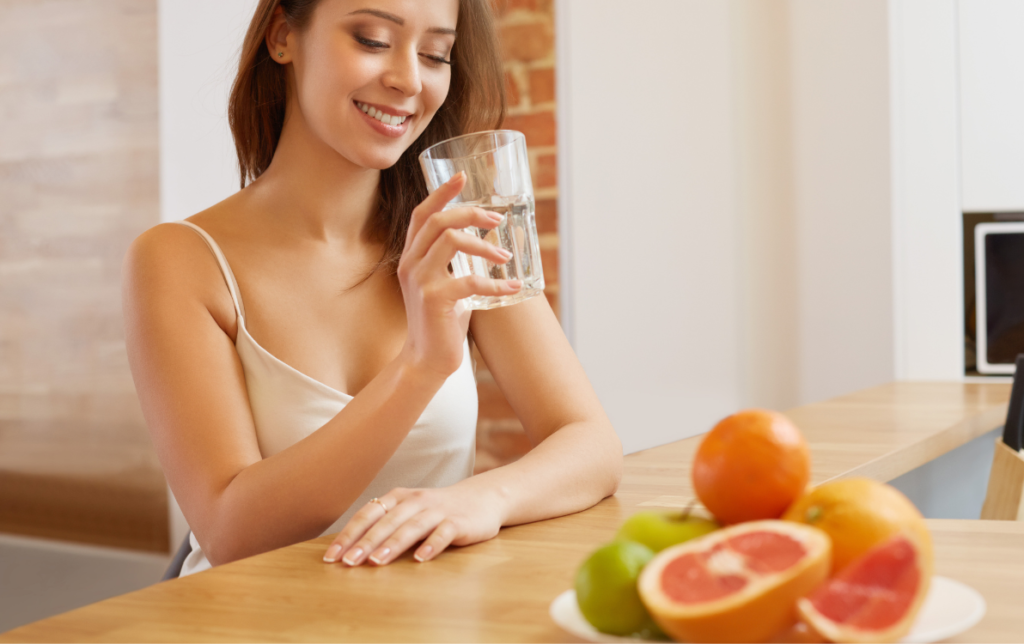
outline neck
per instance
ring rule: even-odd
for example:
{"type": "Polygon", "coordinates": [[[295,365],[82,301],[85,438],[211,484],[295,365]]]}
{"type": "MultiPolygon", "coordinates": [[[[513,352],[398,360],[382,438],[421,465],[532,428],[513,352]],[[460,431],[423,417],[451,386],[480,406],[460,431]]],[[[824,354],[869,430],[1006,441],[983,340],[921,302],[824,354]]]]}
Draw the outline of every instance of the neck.
{"type": "Polygon", "coordinates": [[[371,241],[370,219],[376,206],[380,171],[357,166],[325,143],[310,130],[297,105],[290,101],[280,139],[270,166],[251,187],[265,213],[292,234],[323,241],[338,241],[348,244],[371,241]]]}

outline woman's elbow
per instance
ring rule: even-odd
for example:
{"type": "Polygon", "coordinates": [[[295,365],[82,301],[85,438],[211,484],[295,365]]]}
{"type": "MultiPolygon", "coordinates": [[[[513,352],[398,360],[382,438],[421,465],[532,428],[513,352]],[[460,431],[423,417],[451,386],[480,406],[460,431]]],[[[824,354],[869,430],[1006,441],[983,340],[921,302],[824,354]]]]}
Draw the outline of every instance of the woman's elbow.
{"type": "Polygon", "coordinates": [[[214,533],[205,535],[205,538],[201,538],[197,533],[196,537],[199,542],[205,556],[212,566],[216,566],[232,562],[247,556],[241,553],[240,540],[231,538],[229,535],[222,535],[214,533]]]}
{"type": "Polygon", "coordinates": [[[614,430],[609,424],[606,451],[606,459],[607,463],[603,469],[606,475],[605,490],[604,497],[609,497],[616,493],[623,477],[624,463],[623,450],[621,442],[614,430]]]}

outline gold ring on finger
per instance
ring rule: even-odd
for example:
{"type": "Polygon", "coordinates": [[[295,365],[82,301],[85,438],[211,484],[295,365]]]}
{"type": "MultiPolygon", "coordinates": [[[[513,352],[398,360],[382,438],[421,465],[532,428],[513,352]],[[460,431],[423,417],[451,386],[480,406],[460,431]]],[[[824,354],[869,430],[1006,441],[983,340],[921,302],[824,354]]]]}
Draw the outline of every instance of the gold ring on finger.
{"type": "Polygon", "coordinates": [[[376,497],[371,499],[368,503],[374,503],[380,505],[383,509],[386,514],[388,512],[388,508],[383,501],[382,501],[376,497]]]}

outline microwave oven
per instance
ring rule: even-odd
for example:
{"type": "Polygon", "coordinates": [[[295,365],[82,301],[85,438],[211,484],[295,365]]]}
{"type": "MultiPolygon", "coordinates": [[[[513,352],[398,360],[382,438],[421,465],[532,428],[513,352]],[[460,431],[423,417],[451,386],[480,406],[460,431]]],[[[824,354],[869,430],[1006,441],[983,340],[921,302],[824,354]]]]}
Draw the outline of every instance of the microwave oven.
{"type": "Polygon", "coordinates": [[[988,375],[1014,374],[1016,356],[1024,352],[1024,221],[997,221],[977,224],[974,228],[974,259],[976,314],[976,369],[979,374],[988,375]]]}

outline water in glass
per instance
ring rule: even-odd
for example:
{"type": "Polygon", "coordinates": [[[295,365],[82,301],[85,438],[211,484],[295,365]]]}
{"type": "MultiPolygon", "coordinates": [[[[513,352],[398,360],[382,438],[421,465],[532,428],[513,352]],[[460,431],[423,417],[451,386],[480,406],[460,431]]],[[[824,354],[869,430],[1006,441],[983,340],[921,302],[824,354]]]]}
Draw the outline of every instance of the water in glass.
{"type": "Polygon", "coordinates": [[[501,214],[505,217],[498,226],[490,230],[473,227],[466,228],[465,232],[475,235],[510,252],[512,256],[507,263],[497,264],[483,258],[458,252],[452,262],[455,277],[478,275],[493,279],[514,279],[523,281],[522,290],[514,295],[502,296],[485,296],[475,295],[468,298],[471,309],[488,309],[515,303],[543,293],[545,285],[536,228],[534,198],[528,194],[510,198],[493,196],[484,201],[453,203],[449,207],[473,206],[501,214]]]}

